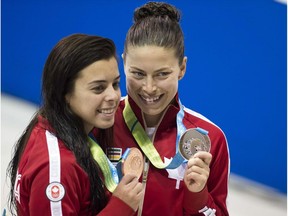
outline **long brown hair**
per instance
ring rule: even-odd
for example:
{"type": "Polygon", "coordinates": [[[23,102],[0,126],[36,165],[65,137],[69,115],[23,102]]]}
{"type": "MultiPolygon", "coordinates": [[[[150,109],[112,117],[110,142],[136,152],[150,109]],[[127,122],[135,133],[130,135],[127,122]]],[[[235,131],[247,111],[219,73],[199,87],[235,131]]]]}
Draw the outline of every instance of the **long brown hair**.
{"type": "MultiPolygon", "coordinates": [[[[43,71],[42,82],[42,92],[43,104],[29,124],[15,145],[13,158],[10,162],[7,171],[7,175],[11,180],[11,184],[9,206],[12,214],[16,208],[16,202],[14,194],[14,186],[19,162],[23,151],[33,128],[37,122],[38,114],[47,119],[52,128],[55,135],[64,142],[65,146],[73,152],[79,165],[86,171],[90,180],[91,207],[91,211],[94,215],[101,210],[107,203],[107,199],[105,193],[104,185],[99,174],[100,170],[98,165],[94,160],[91,154],[88,143],[87,136],[84,129],[83,121],[71,111],[65,100],[65,95],[73,90],[75,81],[78,76],[80,71],[96,61],[103,60],[107,60],[111,58],[117,58],[115,45],[112,40],[103,37],[81,34],[74,34],[60,40],[51,51],[48,57],[43,71]]],[[[112,128],[104,130],[99,130],[99,143],[104,148],[113,142],[112,128]]]]}

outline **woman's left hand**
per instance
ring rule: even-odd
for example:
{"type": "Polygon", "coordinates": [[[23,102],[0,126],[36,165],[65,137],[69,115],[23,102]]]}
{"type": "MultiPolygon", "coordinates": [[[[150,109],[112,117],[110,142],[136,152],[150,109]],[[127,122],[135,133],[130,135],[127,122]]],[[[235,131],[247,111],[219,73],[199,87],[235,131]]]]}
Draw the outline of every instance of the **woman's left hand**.
{"type": "Polygon", "coordinates": [[[207,152],[202,151],[198,152],[188,160],[187,164],[187,168],[184,175],[184,181],[189,191],[197,193],[204,189],[204,188],[206,184],[210,173],[210,169],[209,166],[212,159],[212,155],[208,152],[207,152]]]}

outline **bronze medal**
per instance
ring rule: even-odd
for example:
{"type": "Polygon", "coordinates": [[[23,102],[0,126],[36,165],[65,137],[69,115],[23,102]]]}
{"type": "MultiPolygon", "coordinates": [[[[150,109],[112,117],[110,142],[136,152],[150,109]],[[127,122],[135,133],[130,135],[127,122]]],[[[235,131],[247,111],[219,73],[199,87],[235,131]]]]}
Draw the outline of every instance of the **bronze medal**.
{"type": "Polygon", "coordinates": [[[192,128],[185,131],[180,138],[179,145],[179,151],[184,158],[188,160],[190,160],[188,159],[199,151],[204,151],[209,152],[210,150],[211,144],[210,139],[207,134],[206,134],[199,132],[196,128],[192,128]]]}
{"type": "Polygon", "coordinates": [[[122,171],[123,175],[129,174],[133,174],[137,176],[138,178],[139,179],[142,174],[144,165],[144,161],[143,156],[141,152],[138,148],[130,148],[130,151],[127,157],[123,162],[122,167],[122,171]]]}

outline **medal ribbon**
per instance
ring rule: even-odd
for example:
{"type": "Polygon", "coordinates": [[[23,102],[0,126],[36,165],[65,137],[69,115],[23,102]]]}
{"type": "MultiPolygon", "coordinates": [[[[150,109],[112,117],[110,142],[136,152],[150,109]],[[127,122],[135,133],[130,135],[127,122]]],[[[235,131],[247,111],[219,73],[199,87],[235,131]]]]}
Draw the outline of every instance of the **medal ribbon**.
{"type": "Polygon", "coordinates": [[[122,177],[122,169],[121,171],[122,165],[122,159],[124,159],[125,160],[128,156],[130,152],[130,147],[129,149],[128,147],[119,160],[119,162],[114,166],[103,151],[101,147],[99,146],[94,137],[92,134],[89,134],[88,139],[90,146],[90,150],[92,154],[94,159],[98,164],[104,176],[104,183],[107,189],[111,192],[113,192],[117,186],[122,177]]]}
{"type": "Polygon", "coordinates": [[[177,129],[176,150],[176,154],[168,165],[168,166],[164,164],[159,154],[142,126],[135,115],[130,105],[128,100],[128,96],[126,96],[125,101],[125,106],[123,112],[123,116],[125,121],[133,136],[144,153],[148,158],[152,164],[156,167],[160,169],[174,169],[178,167],[184,162],[187,160],[182,157],[182,156],[178,150],[178,143],[181,136],[184,132],[186,128],[183,123],[184,112],[183,107],[179,100],[180,106],[180,110],[177,115],[177,129]]]}
{"type": "Polygon", "coordinates": [[[103,151],[101,147],[90,137],[88,135],[88,138],[90,146],[90,150],[93,156],[93,157],[98,164],[104,176],[104,181],[105,185],[110,192],[113,192],[117,186],[117,185],[119,181],[116,168],[113,165],[109,160],[106,155],[103,151]]]}

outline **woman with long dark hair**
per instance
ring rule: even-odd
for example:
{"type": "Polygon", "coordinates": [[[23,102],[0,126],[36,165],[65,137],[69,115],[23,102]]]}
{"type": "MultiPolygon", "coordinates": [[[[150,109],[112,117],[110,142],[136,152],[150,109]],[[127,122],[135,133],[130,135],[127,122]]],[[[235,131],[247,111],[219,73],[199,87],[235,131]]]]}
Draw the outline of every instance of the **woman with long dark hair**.
{"type": "Polygon", "coordinates": [[[18,215],[97,215],[131,215],[137,210],[139,201],[142,194],[142,186],[134,175],[125,175],[120,182],[110,198],[109,193],[105,187],[105,180],[101,168],[101,164],[96,163],[91,153],[88,135],[92,129],[98,130],[97,142],[102,149],[113,143],[112,128],[114,121],[114,116],[120,100],[120,90],[119,86],[120,78],[115,46],[112,40],[103,37],[81,34],[74,34],[64,38],[58,42],[49,55],[44,68],[42,80],[42,88],[43,104],[33,118],[16,144],[13,158],[10,163],[7,171],[11,180],[10,203],[11,214],[16,211],[18,215]]]}

